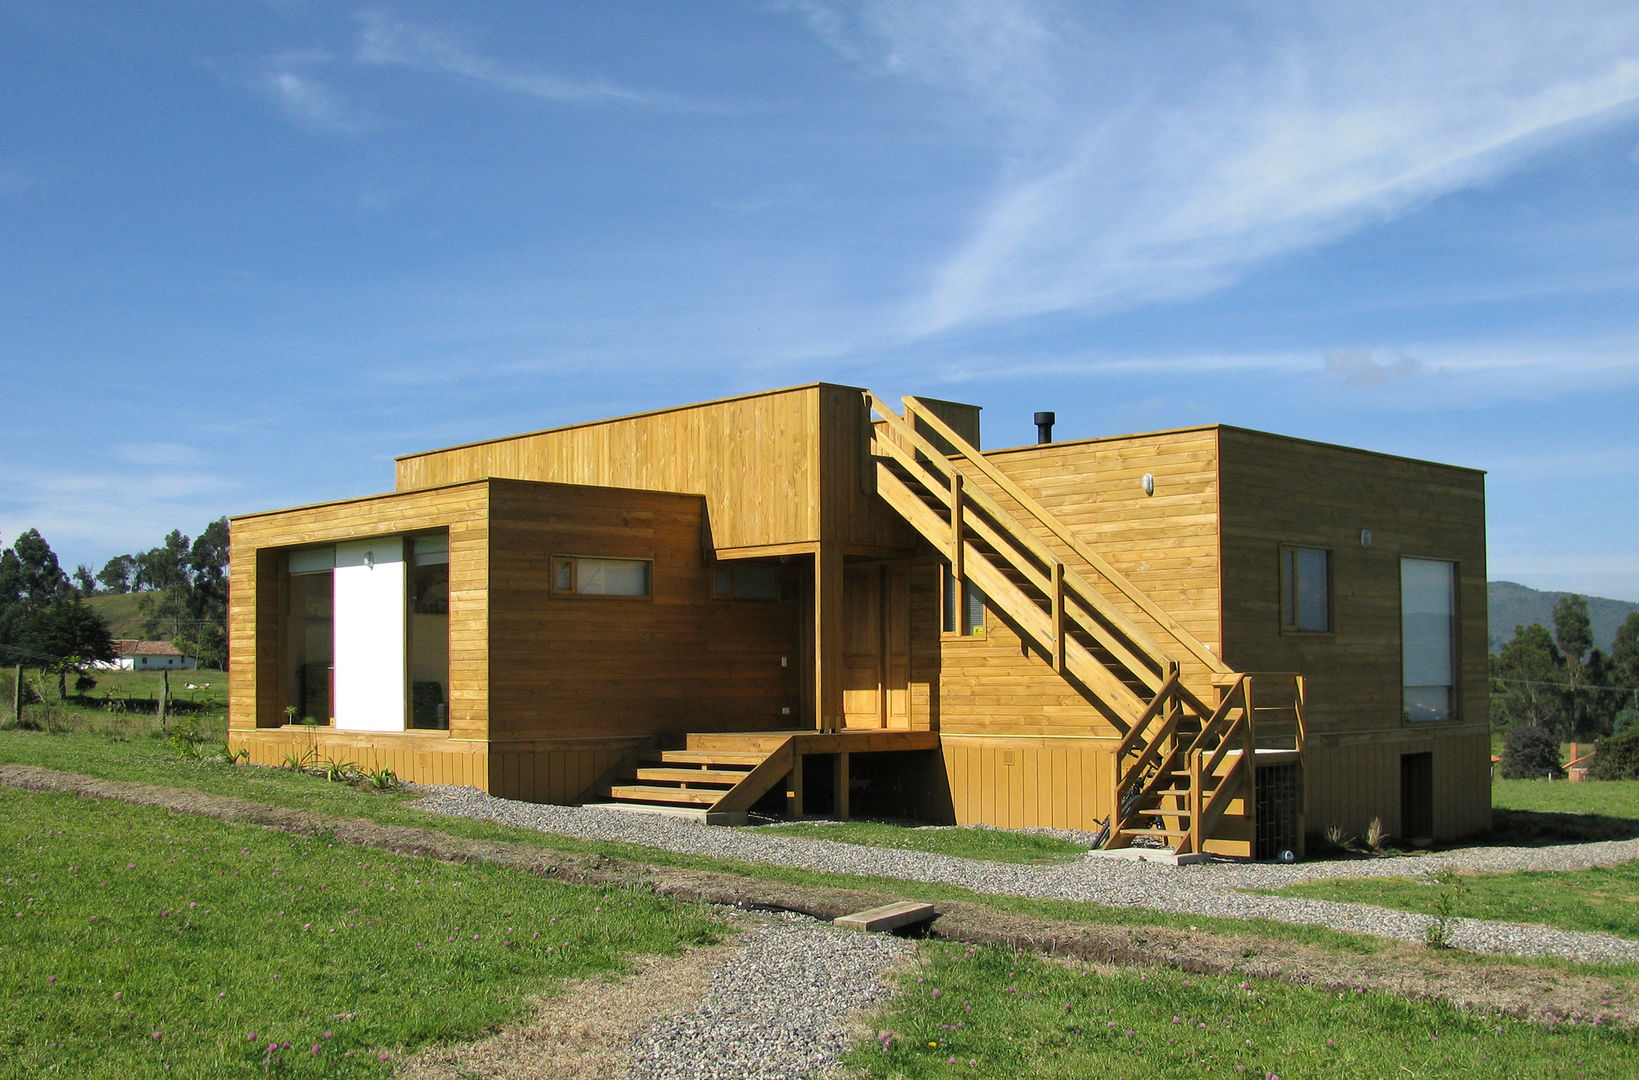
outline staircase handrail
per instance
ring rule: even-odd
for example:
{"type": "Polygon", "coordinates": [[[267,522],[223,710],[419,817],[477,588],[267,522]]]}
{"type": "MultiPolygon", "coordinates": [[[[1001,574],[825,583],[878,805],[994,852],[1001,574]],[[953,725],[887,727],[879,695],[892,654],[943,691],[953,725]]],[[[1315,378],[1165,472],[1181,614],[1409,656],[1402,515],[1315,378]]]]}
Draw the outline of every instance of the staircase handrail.
{"type": "MultiPolygon", "coordinates": [[[[1064,583],[1075,592],[1080,603],[1113,626],[1146,656],[1134,654],[1140,665],[1130,668],[1141,675],[1147,670],[1158,679],[1171,658],[1157,640],[1125,613],[1109,605],[1100,591],[1071,566],[1063,566],[1064,583]]],[[[1010,541],[1045,565],[1062,562],[1008,511],[982,490],[964,486],[963,494],[977,504],[984,513],[1007,529],[1010,541]]],[[[873,393],[867,390],[863,392],[870,408],[881,414],[891,429],[949,475],[961,475],[945,454],[873,393]]],[[[950,484],[930,484],[923,480],[927,487],[943,498],[950,484]]],[[[1146,678],[1147,684],[1158,685],[1153,678],[1146,678]]],[[[914,398],[906,398],[908,412],[914,398]]],[[[882,440],[892,448],[891,440],[882,440]]],[[[897,453],[896,458],[907,464],[897,453]]]]}
{"type": "MultiPolygon", "coordinates": [[[[949,443],[956,452],[1016,501],[1049,531],[1114,585],[1124,596],[1169,633],[1184,650],[1214,673],[1227,674],[1232,670],[1190,631],[1160,607],[1112,565],[1073,535],[1062,523],[914,396],[907,396],[903,400],[908,414],[912,413],[949,443]]],[[[886,415],[893,415],[871,394],[871,401],[886,415]]]]}
{"type": "MultiPolygon", "coordinates": [[[[1086,611],[1109,620],[1122,635],[1143,633],[1119,612],[1100,607],[1098,593],[1085,578],[1061,562],[1026,531],[1020,530],[1010,515],[984,492],[963,488],[963,500],[975,504],[980,513],[965,515],[963,523],[987,542],[1044,595],[1050,595],[1053,575],[1043,573],[1025,559],[1007,558],[1004,548],[1009,546],[1050,567],[1055,563],[1059,566],[1066,599],[1072,600],[1086,611]],[[986,516],[997,521],[999,528],[986,521],[986,516]]],[[[1161,685],[1162,675],[1171,661],[1159,662],[1147,652],[1144,638],[1130,639],[1136,649],[1105,629],[1096,619],[1077,619],[1077,624],[1153,691],[1161,685]]],[[[916,455],[891,440],[881,439],[876,444],[914,475],[936,497],[948,505],[953,497],[948,484],[939,481],[916,459],[916,455]]],[[[1073,618],[1066,603],[1065,614],[1073,618]]]]}

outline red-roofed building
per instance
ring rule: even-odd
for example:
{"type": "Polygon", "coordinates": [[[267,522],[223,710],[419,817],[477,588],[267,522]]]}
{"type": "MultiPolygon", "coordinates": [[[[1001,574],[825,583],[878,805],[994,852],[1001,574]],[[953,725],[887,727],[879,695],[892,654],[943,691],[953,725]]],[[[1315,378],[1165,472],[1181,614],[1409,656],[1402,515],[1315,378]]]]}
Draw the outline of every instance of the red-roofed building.
{"type": "Polygon", "coordinates": [[[170,641],[148,641],[133,639],[115,639],[114,644],[116,657],[114,661],[99,666],[109,670],[190,670],[198,667],[196,658],[185,654],[170,641]]]}

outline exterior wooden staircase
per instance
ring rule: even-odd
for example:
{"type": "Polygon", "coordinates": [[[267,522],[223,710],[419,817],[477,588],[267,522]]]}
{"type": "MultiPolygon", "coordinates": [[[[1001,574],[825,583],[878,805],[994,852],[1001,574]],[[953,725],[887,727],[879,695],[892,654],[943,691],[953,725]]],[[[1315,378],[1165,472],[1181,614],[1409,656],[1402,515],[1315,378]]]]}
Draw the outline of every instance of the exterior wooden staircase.
{"type": "Polygon", "coordinates": [[[1255,762],[1261,749],[1301,756],[1303,737],[1302,676],[1235,672],[1179,622],[1136,587],[916,398],[905,398],[902,416],[867,391],[866,406],[880,418],[872,427],[876,490],[914,529],[943,552],[957,578],[974,581],[994,610],[1045,663],[1044,677],[1062,677],[1121,735],[1104,785],[1110,806],[1100,838],[1106,848],[1146,842],[1182,855],[1200,853],[1226,811],[1251,819],[1255,812],[1255,762]]]}
{"type": "Polygon", "coordinates": [[[713,733],[683,735],[683,747],[676,749],[645,748],[633,754],[597,792],[597,797],[608,801],[588,805],[662,813],[692,818],[708,824],[742,824],[752,806],[790,774],[796,759],[794,748],[796,732],[713,733]]]}

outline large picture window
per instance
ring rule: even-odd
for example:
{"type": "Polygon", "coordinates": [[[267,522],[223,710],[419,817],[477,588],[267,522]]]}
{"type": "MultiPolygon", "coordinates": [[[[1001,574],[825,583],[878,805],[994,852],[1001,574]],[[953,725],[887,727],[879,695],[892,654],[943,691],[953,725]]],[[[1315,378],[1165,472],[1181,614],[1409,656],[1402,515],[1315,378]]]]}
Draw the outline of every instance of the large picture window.
{"type": "Polygon", "coordinates": [[[1320,548],[1293,546],[1281,546],[1280,552],[1283,630],[1291,632],[1329,632],[1332,628],[1330,551],[1320,548]]]}
{"type": "Polygon", "coordinates": [[[1447,720],[1457,715],[1455,687],[1456,626],[1455,564],[1449,561],[1405,557],[1401,561],[1402,656],[1404,719],[1412,722],[1447,720]]]}

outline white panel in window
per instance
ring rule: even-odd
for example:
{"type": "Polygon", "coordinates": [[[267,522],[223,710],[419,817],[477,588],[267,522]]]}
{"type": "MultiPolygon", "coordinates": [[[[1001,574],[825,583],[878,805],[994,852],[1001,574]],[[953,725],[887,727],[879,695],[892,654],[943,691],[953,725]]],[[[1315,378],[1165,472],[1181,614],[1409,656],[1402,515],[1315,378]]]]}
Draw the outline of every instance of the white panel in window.
{"type": "Polygon", "coordinates": [[[405,698],[406,609],[404,543],[400,536],[337,544],[334,578],[334,631],[335,725],[338,730],[399,731],[404,730],[405,698]]]}

